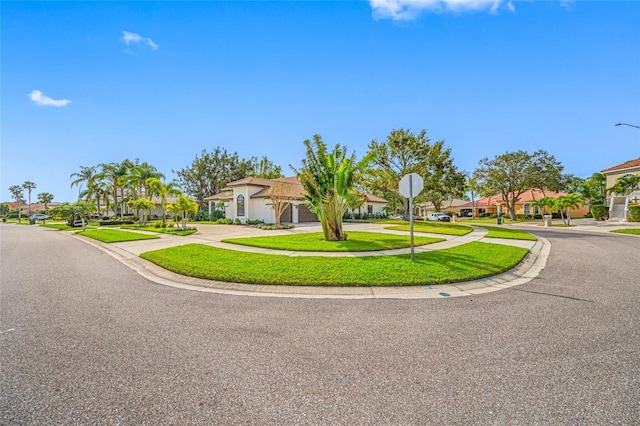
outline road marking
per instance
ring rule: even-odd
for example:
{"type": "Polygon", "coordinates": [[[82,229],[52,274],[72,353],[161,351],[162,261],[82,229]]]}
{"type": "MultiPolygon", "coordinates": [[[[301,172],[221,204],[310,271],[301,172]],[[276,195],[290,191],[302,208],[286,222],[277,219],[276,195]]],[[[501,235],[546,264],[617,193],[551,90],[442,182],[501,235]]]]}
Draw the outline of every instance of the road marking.
{"type": "Polygon", "coordinates": [[[9,329],[8,329],[0,332],[0,334],[3,334],[7,332],[14,331],[16,330],[13,328],[9,329]]]}

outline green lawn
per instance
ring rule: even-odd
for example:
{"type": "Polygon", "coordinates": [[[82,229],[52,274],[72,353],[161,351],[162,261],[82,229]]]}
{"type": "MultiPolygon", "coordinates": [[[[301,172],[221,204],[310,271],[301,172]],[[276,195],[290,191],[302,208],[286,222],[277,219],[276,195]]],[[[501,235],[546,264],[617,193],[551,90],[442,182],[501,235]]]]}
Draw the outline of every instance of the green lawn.
{"type": "Polygon", "coordinates": [[[174,230],[177,228],[169,227],[163,228],[159,228],[152,226],[127,225],[126,225],[121,225],[120,228],[125,229],[130,229],[141,230],[151,232],[164,233],[173,235],[184,236],[190,235],[196,233],[197,231],[196,229],[182,230],[174,230]]]}
{"type": "Polygon", "coordinates": [[[82,229],[77,227],[73,227],[69,226],[66,222],[64,223],[53,223],[49,224],[49,223],[42,225],[41,226],[48,228],[62,230],[75,230],[82,229]]]}
{"type": "MultiPolygon", "coordinates": [[[[414,221],[414,232],[422,232],[426,233],[450,235],[461,236],[470,233],[473,229],[469,226],[462,225],[454,223],[442,222],[414,221]]],[[[408,222],[404,221],[400,221],[401,225],[386,227],[386,229],[404,231],[410,232],[410,226],[408,222]]],[[[397,222],[395,220],[391,223],[397,222]]]]}
{"type": "Polygon", "coordinates": [[[640,235],[640,228],[637,228],[633,229],[619,229],[610,231],[610,232],[617,233],[633,235],[640,235]]]}
{"type": "Polygon", "coordinates": [[[154,239],[160,238],[159,236],[143,234],[111,229],[97,229],[93,230],[79,231],[78,234],[98,240],[107,243],[108,243],[154,239]]]}
{"type": "Polygon", "coordinates": [[[477,225],[478,226],[486,229],[490,232],[485,236],[488,238],[501,238],[505,239],[526,240],[535,241],[538,239],[533,235],[526,232],[514,229],[497,226],[477,225]]]}
{"type": "MultiPolygon", "coordinates": [[[[353,252],[387,250],[410,247],[410,240],[409,236],[387,234],[381,233],[348,231],[348,241],[324,241],[322,233],[304,233],[272,236],[225,239],[221,242],[264,248],[281,250],[302,251],[333,252],[353,252]]],[[[440,238],[414,237],[414,246],[425,245],[445,240],[440,238]]]]}
{"type": "Polygon", "coordinates": [[[437,284],[472,280],[495,275],[510,269],[519,263],[527,253],[526,249],[495,244],[474,242],[447,249],[415,254],[415,262],[411,262],[411,255],[355,257],[293,257],[280,255],[248,253],[222,249],[198,244],[191,244],[143,253],[141,257],[167,269],[183,275],[229,282],[282,285],[351,286],[396,286],[437,284]]]}

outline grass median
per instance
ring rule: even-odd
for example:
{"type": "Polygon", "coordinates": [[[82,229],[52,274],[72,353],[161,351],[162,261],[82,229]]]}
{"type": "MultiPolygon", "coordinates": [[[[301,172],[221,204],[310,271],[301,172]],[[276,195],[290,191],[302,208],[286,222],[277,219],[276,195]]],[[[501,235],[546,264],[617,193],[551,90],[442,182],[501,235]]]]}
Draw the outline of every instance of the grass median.
{"type": "Polygon", "coordinates": [[[484,236],[487,238],[496,238],[509,239],[520,240],[537,241],[537,237],[527,232],[522,231],[510,228],[506,228],[498,226],[494,226],[478,225],[480,227],[487,229],[489,232],[484,236]]]}
{"type": "Polygon", "coordinates": [[[77,234],[107,243],[121,242],[154,239],[158,239],[161,237],[154,235],[150,235],[132,232],[110,229],[97,229],[93,230],[78,231],[77,234]]]}
{"type": "MultiPolygon", "coordinates": [[[[474,231],[470,226],[461,225],[452,223],[442,222],[414,221],[414,231],[418,232],[447,235],[462,236],[474,231]]],[[[401,220],[399,225],[386,227],[385,229],[410,232],[410,223],[401,220]]],[[[394,224],[398,222],[390,222],[394,224]]],[[[387,223],[386,221],[381,223],[387,223]]]]}
{"type": "Polygon", "coordinates": [[[610,231],[610,232],[623,234],[634,235],[639,235],[640,237],[640,229],[634,229],[619,229],[610,231]]]}
{"type": "Polygon", "coordinates": [[[354,257],[337,257],[305,256],[295,257],[273,254],[260,254],[227,250],[199,244],[190,244],[142,253],[141,257],[169,270],[183,275],[219,281],[255,284],[327,286],[406,286],[450,283],[477,279],[499,274],[516,266],[528,252],[526,249],[496,244],[472,242],[451,248],[415,254],[415,262],[411,261],[410,255],[354,257]]]}
{"type": "MultiPolygon", "coordinates": [[[[302,233],[272,236],[224,239],[222,242],[248,246],[280,250],[330,252],[354,252],[388,250],[410,247],[410,236],[368,232],[349,231],[347,241],[325,241],[322,233],[302,233]]],[[[414,245],[419,246],[444,241],[442,238],[414,237],[414,245]]]]}

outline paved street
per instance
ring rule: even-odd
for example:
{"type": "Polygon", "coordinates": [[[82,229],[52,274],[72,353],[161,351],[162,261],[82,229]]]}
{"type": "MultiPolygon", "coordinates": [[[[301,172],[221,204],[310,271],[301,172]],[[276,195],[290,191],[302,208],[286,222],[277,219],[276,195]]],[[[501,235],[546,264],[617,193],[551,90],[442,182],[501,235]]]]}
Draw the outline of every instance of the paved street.
{"type": "Polygon", "coordinates": [[[196,292],[154,284],[100,249],[60,232],[32,226],[0,225],[0,351],[1,373],[0,424],[553,424],[640,424],[640,237],[562,229],[527,229],[551,241],[551,253],[543,272],[527,284],[478,296],[414,300],[358,300],[252,297],[196,292]]]}

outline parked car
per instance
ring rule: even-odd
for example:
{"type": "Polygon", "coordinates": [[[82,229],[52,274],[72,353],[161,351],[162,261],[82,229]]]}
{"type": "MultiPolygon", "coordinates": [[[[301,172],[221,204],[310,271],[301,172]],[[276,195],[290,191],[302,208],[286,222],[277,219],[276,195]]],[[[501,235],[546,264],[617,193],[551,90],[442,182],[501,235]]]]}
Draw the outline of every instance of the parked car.
{"type": "Polygon", "coordinates": [[[425,219],[421,216],[414,216],[413,219],[415,221],[422,221],[425,219]]]}
{"type": "Polygon", "coordinates": [[[441,212],[433,212],[426,216],[426,220],[431,221],[451,222],[451,217],[441,212]]]}
{"type": "Polygon", "coordinates": [[[46,220],[51,218],[51,216],[43,214],[35,214],[31,216],[30,215],[30,219],[35,220],[46,220]]]}
{"type": "MultiPolygon", "coordinates": [[[[72,226],[73,227],[82,227],[83,225],[83,220],[81,219],[77,219],[73,221],[72,226]]],[[[87,222],[85,220],[85,226],[87,222]]]]}

